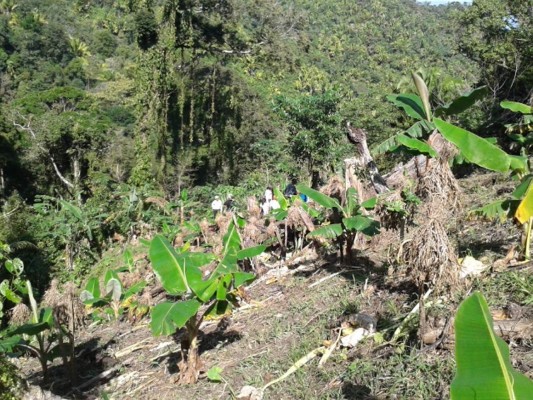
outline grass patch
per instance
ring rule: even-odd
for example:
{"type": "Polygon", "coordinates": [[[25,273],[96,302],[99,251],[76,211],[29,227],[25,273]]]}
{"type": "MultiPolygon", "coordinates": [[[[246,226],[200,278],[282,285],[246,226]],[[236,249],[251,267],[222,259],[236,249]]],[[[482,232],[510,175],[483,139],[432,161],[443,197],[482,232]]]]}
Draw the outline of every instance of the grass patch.
{"type": "Polygon", "coordinates": [[[486,278],[475,280],[474,288],[481,291],[485,296],[490,307],[504,307],[509,305],[509,303],[515,303],[524,306],[529,305],[533,305],[533,274],[526,271],[505,271],[486,278]]]}

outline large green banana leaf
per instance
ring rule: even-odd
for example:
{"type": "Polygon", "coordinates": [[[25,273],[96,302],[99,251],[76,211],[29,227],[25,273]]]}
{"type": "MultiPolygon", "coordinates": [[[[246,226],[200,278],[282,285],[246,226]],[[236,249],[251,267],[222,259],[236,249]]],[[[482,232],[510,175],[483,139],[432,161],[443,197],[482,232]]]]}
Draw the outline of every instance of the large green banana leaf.
{"type": "Polygon", "coordinates": [[[343,218],[343,223],[347,230],[361,232],[369,236],[376,235],[379,231],[380,226],[379,222],[365,216],[358,215],[353,217],[343,218]]]}
{"type": "Polygon", "coordinates": [[[418,139],[409,137],[404,135],[398,135],[397,139],[400,144],[408,148],[419,151],[420,153],[427,154],[434,158],[438,157],[438,153],[428,144],[418,139]]]}
{"type": "Polygon", "coordinates": [[[499,172],[509,172],[511,164],[511,158],[507,153],[488,141],[470,132],[435,117],[434,122],[437,128],[443,137],[457,146],[466,160],[487,169],[499,172]]]}
{"type": "Polygon", "coordinates": [[[456,353],[457,371],[451,386],[451,400],[490,400],[522,400],[531,399],[533,395],[533,382],[524,375],[516,371],[511,367],[508,348],[506,344],[501,338],[497,337],[493,329],[493,322],[486,302],[481,293],[476,292],[463,302],[459,308],[455,321],[456,353]]]}
{"type": "Polygon", "coordinates": [[[151,318],[151,328],[153,335],[157,336],[162,335],[169,335],[174,333],[178,329],[184,326],[190,318],[197,314],[200,307],[200,303],[193,299],[185,301],[177,302],[164,302],[157,305],[152,309],[151,318]]]}
{"type": "Polygon", "coordinates": [[[223,238],[223,243],[224,247],[223,254],[225,255],[230,254],[236,254],[240,250],[241,246],[241,240],[237,228],[233,222],[231,222],[228,227],[227,231],[223,238]]]}
{"type": "Polygon", "coordinates": [[[299,193],[302,193],[320,205],[328,209],[338,208],[340,211],[342,208],[336,199],[330,197],[320,192],[301,184],[297,184],[296,187],[299,193]]]}
{"type": "Polygon", "coordinates": [[[341,224],[329,224],[331,225],[326,225],[318,228],[312,232],[311,232],[306,236],[310,238],[315,237],[323,237],[329,239],[334,239],[342,235],[343,229],[341,224]]]}
{"type": "MultiPolygon", "coordinates": [[[[165,290],[170,294],[182,294],[195,289],[202,284],[202,274],[200,270],[195,258],[189,258],[186,263],[183,256],[178,255],[166,238],[161,235],[156,235],[152,241],[150,246],[149,255],[155,273],[165,290]]],[[[204,262],[203,258],[199,261],[204,262]]]]}
{"type": "Polygon", "coordinates": [[[476,101],[481,99],[488,94],[488,90],[486,86],[484,86],[474,89],[470,92],[462,95],[455,99],[450,103],[446,105],[438,107],[435,111],[435,116],[455,115],[460,113],[472,106],[476,101]]]}
{"type": "Polygon", "coordinates": [[[418,120],[426,120],[427,118],[426,114],[424,110],[424,105],[421,98],[415,94],[400,94],[396,95],[390,95],[385,98],[390,101],[397,106],[401,108],[405,111],[407,115],[418,120]]]}
{"type": "Polygon", "coordinates": [[[533,112],[533,108],[529,105],[517,102],[509,101],[502,101],[500,104],[501,107],[516,112],[523,114],[532,114],[533,112]]]}

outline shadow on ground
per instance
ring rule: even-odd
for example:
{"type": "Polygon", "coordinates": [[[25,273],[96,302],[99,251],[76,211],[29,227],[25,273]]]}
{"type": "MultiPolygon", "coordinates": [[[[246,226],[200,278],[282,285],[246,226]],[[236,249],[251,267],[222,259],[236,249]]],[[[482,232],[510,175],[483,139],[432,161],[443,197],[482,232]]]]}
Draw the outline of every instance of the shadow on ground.
{"type": "Polygon", "coordinates": [[[377,397],[371,395],[371,390],[369,387],[362,385],[356,385],[350,382],[344,382],[342,388],[342,392],[345,400],[377,400],[377,397]]]}
{"type": "Polygon", "coordinates": [[[106,349],[111,345],[115,344],[116,342],[114,337],[102,345],[99,342],[99,337],[94,337],[80,344],[75,347],[74,382],[70,383],[69,376],[70,370],[66,370],[62,363],[50,366],[48,369],[47,379],[43,379],[42,373],[40,370],[29,376],[27,379],[30,384],[40,386],[42,389],[47,390],[54,394],[66,399],[81,399],[83,400],[94,399],[94,395],[88,393],[93,391],[103,384],[108,380],[95,380],[93,384],[88,384],[92,378],[111,368],[116,365],[117,361],[108,355],[106,349]]]}

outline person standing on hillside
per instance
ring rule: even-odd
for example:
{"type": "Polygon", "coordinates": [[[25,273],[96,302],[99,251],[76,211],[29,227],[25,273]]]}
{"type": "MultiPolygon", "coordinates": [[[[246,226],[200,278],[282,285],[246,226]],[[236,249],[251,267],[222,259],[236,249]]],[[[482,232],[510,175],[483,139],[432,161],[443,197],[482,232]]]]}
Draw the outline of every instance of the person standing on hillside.
{"type": "Polygon", "coordinates": [[[285,197],[289,198],[298,194],[296,187],[297,181],[295,178],[292,178],[291,181],[286,187],[283,194],[284,194],[285,197]]]}
{"type": "Polygon", "coordinates": [[[217,194],[214,199],[212,203],[211,202],[211,206],[213,213],[213,218],[216,218],[216,216],[220,211],[221,213],[223,205],[222,202],[217,194]]]}
{"type": "Polygon", "coordinates": [[[227,199],[224,203],[224,208],[226,212],[231,211],[233,211],[235,206],[234,201],[232,197],[232,194],[228,194],[227,199]]]}

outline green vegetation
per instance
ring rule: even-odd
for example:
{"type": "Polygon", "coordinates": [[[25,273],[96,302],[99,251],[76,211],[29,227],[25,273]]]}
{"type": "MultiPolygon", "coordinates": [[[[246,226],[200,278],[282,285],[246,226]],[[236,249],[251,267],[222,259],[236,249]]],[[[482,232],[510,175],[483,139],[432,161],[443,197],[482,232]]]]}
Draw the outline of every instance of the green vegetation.
{"type": "MultiPolygon", "coordinates": [[[[529,265],[533,214],[533,184],[530,160],[533,141],[531,7],[529,0],[476,0],[470,5],[433,6],[413,0],[257,0],[0,0],[0,397],[14,398],[18,379],[9,359],[16,358],[25,377],[33,360],[39,363],[43,377],[31,376],[32,382],[67,396],[101,395],[99,388],[85,388],[79,378],[121,375],[131,364],[119,357],[122,339],[135,331],[155,348],[159,336],[171,336],[181,348],[168,351],[168,372],[149,379],[164,380],[178,369],[180,383],[201,383],[178,394],[184,398],[224,398],[204,378],[228,387],[234,398],[242,384],[262,388],[275,398],[446,398],[455,368],[447,341],[452,316],[469,289],[483,290],[491,309],[520,307],[522,317],[530,320],[533,288],[529,265]],[[460,177],[489,172],[497,172],[476,189],[485,194],[482,200],[470,192],[463,208],[460,177]],[[468,276],[458,258],[473,253],[493,275],[468,276]],[[124,330],[95,350],[87,331],[124,330]],[[232,210],[213,217],[210,206],[214,196],[234,200],[232,210]],[[257,202],[271,186],[277,205],[266,214],[257,202]],[[341,346],[341,339],[364,327],[361,345],[341,346]],[[351,315],[370,314],[371,327],[339,319],[351,315]],[[286,199],[281,189],[294,180],[298,193],[286,199]],[[366,143],[351,138],[352,129],[364,129],[366,143]],[[382,190],[375,189],[377,168],[383,172],[382,190]],[[239,324],[228,338],[228,321],[241,318],[239,324]],[[499,224],[483,225],[482,219],[499,220],[499,224]],[[330,274],[309,285],[315,274],[330,274]],[[246,303],[244,314],[230,312],[246,303]],[[110,366],[100,351],[114,359],[110,366]],[[321,354],[319,367],[312,363],[321,354]]],[[[452,389],[464,384],[465,347],[460,349],[461,323],[471,298],[458,311],[458,377],[452,389]]],[[[138,359],[155,371],[164,356],[144,353],[138,359]]],[[[124,398],[153,395],[141,385],[124,398]]],[[[524,353],[531,338],[517,338],[514,343],[524,353]]],[[[506,348],[498,340],[498,347],[508,368],[506,348]]],[[[478,296],[478,308],[486,314],[489,309],[478,296]]],[[[126,349],[143,351],[136,342],[126,349]]]]}
{"type": "Polygon", "coordinates": [[[199,268],[216,260],[213,255],[205,253],[194,253],[182,248],[179,254],[163,236],[156,236],[152,241],[150,247],[150,258],[153,268],[165,290],[170,296],[185,295],[185,299],[177,302],[161,302],[152,309],[151,331],[155,335],[171,335],[178,329],[185,327],[188,335],[181,342],[182,361],[180,365],[180,380],[184,383],[193,383],[197,381],[200,369],[198,333],[200,326],[205,317],[211,315],[226,315],[237,301],[235,292],[239,287],[255,278],[254,274],[242,272],[237,265],[238,261],[247,258],[252,258],[265,251],[265,246],[259,246],[251,248],[242,249],[240,236],[236,226],[232,221],[223,239],[223,249],[218,259],[217,265],[207,278],[203,280],[203,273],[199,268]],[[201,305],[207,306],[200,314],[201,305]]]}
{"type": "Polygon", "coordinates": [[[451,396],[452,400],[478,398],[489,398],[494,396],[504,399],[525,399],[533,389],[533,381],[512,368],[509,358],[509,351],[506,343],[500,338],[496,336],[492,326],[492,320],[486,301],[478,291],[464,301],[459,308],[455,321],[456,339],[457,374],[451,386],[451,396]]]}
{"type": "Polygon", "coordinates": [[[0,356],[0,400],[16,400],[20,398],[20,394],[22,391],[21,379],[18,376],[18,372],[16,368],[8,361],[3,356],[0,356]]]}

